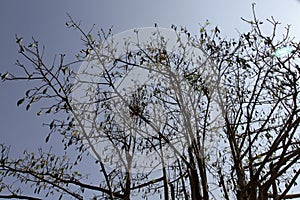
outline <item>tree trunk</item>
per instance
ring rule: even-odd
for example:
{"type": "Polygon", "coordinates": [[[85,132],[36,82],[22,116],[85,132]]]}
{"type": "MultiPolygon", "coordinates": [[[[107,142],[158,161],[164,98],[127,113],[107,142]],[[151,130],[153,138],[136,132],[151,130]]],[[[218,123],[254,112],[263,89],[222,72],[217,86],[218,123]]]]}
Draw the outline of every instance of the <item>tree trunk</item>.
{"type": "Polygon", "coordinates": [[[191,190],[192,200],[202,200],[203,198],[201,194],[200,185],[198,174],[195,164],[194,159],[194,157],[192,153],[192,149],[190,147],[188,151],[189,152],[190,162],[191,166],[189,170],[188,169],[189,174],[190,184],[191,190]]]}

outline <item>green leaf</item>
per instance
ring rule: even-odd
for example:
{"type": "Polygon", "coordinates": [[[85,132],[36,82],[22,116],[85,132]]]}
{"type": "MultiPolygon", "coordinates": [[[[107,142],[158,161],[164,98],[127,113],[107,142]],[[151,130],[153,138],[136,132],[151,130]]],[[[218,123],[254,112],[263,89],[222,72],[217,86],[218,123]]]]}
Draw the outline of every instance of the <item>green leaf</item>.
{"type": "Polygon", "coordinates": [[[18,106],[19,106],[24,102],[25,98],[21,98],[23,99],[18,100],[17,105],[18,106]]]}
{"type": "Polygon", "coordinates": [[[86,54],[87,57],[91,52],[91,49],[87,48],[85,52],[86,54]]]}
{"type": "Polygon", "coordinates": [[[288,46],[285,47],[277,49],[275,53],[273,54],[277,57],[280,58],[285,56],[292,52],[292,47],[288,46]]]}
{"type": "Polygon", "coordinates": [[[92,39],[92,35],[90,34],[89,34],[87,36],[90,41],[94,40],[92,39]]]}

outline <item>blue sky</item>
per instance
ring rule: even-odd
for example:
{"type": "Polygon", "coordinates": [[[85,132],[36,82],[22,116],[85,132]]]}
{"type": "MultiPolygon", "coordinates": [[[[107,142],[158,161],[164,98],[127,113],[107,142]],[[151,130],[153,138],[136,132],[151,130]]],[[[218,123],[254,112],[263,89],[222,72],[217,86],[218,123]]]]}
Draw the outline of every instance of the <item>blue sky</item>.
{"type": "MultiPolygon", "coordinates": [[[[185,26],[195,35],[199,29],[199,23],[204,24],[207,19],[211,22],[212,26],[218,25],[225,37],[237,37],[237,28],[240,32],[248,30],[248,25],[241,21],[240,17],[251,18],[251,7],[252,1],[244,1],[234,0],[220,1],[216,0],[204,1],[199,0],[181,1],[168,0],[162,1],[155,0],[153,1],[130,0],[126,1],[117,0],[105,1],[91,0],[85,1],[58,0],[46,1],[37,1],[29,0],[23,1],[12,0],[8,1],[1,1],[0,6],[0,20],[1,30],[0,34],[1,54],[0,72],[13,71],[18,70],[14,66],[15,60],[20,58],[17,52],[18,50],[15,40],[15,33],[24,37],[25,42],[30,40],[32,36],[46,46],[46,59],[50,64],[55,54],[66,53],[69,59],[75,58],[73,57],[81,48],[80,35],[75,31],[66,28],[65,23],[67,19],[66,13],[72,15],[74,19],[81,21],[84,28],[88,29],[94,24],[96,24],[96,29],[102,28],[107,29],[112,26],[115,34],[132,28],[153,26],[157,22],[159,26],[168,28],[172,24],[185,26]]],[[[27,112],[22,108],[16,108],[16,101],[24,95],[25,89],[29,87],[28,82],[8,83],[0,84],[0,92],[1,98],[0,111],[0,122],[1,128],[0,141],[10,144],[17,148],[21,147],[32,148],[32,142],[41,144],[45,136],[44,132],[41,128],[42,119],[36,117],[34,110],[27,112]]],[[[300,33],[299,14],[300,2],[296,0],[265,0],[256,2],[256,9],[258,18],[264,20],[272,15],[283,24],[292,24],[292,33],[296,38],[300,33]]]]}
{"type": "MultiPolygon", "coordinates": [[[[251,18],[252,11],[251,7],[252,1],[230,0],[223,1],[219,0],[189,0],[185,1],[177,0],[111,0],[107,1],[91,0],[84,1],[74,0],[62,0],[40,1],[28,0],[24,1],[18,0],[2,0],[0,4],[0,25],[1,29],[0,36],[1,53],[0,58],[0,72],[12,71],[17,72],[14,62],[20,58],[15,40],[15,34],[24,37],[25,42],[30,40],[32,36],[46,46],[46,59],[50,64],[55,54],[66,53],[69,59],[75,58],[75,54],[82,48],[79,33],[66,28],[65,23],[67,19],[66,13],[70,14],[75,20],[81,20],[83,27],[87,29],[96,23],[96,29],[102,28],[107,29],[112,26],[114,34],[133,28],[153,26],[155,22],[161,27],[169,28],[173,24],[186,26],[194,34],[198,34],[199,24],[204,24],[206,20],[210,21],[212,26],[217,25],[226,38],[238,36],[236,29],[242,32],[248,30],[249,26],[242,21],[239,17],[251,18]]],[[[43,144],[47,133],[47,128],[42,127],[42,122],[47,122],[48,118],[40,118],[36,116],[37,106],[26,113],[23,107],[17,108],[16,103],[18,99],[22,98],[27,88],[33,85],[26,82],[8,82],[0,83],[0,143],[10,144],[15,155],[19,154],[26,148],[32,150],[43,144]]],[[[256,0],[257,17],[262,20],[273,16],[284,25],[291,24],[292,28],[291,34],[298,39],[300,34],[300,26],[299,22],[300,16],[300,1],[294,0],[256,0]]],[[[50,141],[54,144],[61,141],[50,141]]]]}

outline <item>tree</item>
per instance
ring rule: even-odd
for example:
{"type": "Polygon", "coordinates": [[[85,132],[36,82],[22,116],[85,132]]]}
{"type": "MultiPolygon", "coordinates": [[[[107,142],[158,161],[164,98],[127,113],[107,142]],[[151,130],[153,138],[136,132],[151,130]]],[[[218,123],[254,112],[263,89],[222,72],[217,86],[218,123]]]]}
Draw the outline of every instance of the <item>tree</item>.
{"type": "MultiPolygon", "coordinates": [[[[42,108],[38,115],[53,114],[54,118],[48,125],[51,131],[46,138],[46,143],[52,134],[61,134],[66,153],[70,147],[78,150],[75,161],[70,159],[65,155],[61,156],[41,150],[36,154],[25,151],[23,156],[18,159],[9,159],[9,148],[2,143],[0,162],[1,198],[39,199],[26,194],[11,180],[32,185],[34,193],[43,195],[58,194],[82,200],[87,191],[92,191],[93,199],[129,199],[138,195],[147,198],[155,195],[165,199],[269,199],[279,199],[298,198],[300,194],[290,194],[291,189],[297,184],[299,173],[299,110],[298,83],[300,69],[297,63],[300,56],[299,44],[289,37],[289,26],[281,39],[276,35],[279,23],[273,19],[267,20],[273,27],[272,33],[264,33],[262,29],[263,23],[256,18],[253,6],[253,20],[242,19],[252,27],[249,32],[241,34],[238,39],[222,39],[218,27],[209,30],[209,22],[200,28],[200,36],[193,36],[183,27],[171,26],[177,39],[175,51],[168,49],[168,38],[164,37],[162,29],[157,28],[147,43],[134,43],[136,49],[132,50],[130,41],[125,41],[121,55],[111,32],[99,31],[95,40],[90,29],[87,33],[72,18],[65,24],[81,33],[84,46],[74,62],[65,63],[65,55],[60,55],[59,62],[49,65],[44,62],[42,49],[35,39],[26,47],[21,38],[15,36],[25,63],[17,61],[16,65],[22,70],[23,75],[1,74],[4,81],[14,81],[25,80],[34,81],[39,85],[26,91],[24,97],[17,101],[17,105],[26,104],[26,111],[35,103],[45,100],[48,106],[42,108]],[[87,153],[94,156],[102,177],[99,183],[88,183],[85,175],[74,170],[87,153]],[[121,86],[123,82],[137,76],[136,72],[144,75],[148,82],[131,81],[128,87],[121,86]],[[82,67],[80,73],[74,73],[79,63],[82,67]]],[[[137,42],[140,32],[136,30],[137,42]]]]}

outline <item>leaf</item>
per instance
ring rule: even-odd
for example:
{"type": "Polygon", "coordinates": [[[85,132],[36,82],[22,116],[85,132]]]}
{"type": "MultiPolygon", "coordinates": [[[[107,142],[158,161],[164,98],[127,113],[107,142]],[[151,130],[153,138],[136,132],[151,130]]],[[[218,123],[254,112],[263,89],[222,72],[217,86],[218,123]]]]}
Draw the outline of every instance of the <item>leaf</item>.
{"type": "Polygon", "coordinates": [[[71,120],[68,125],[68,129],[71,129],[73,126],[73,122],[71,120]]]}
{"type": "Polygon", "coordinates": [[[90,34],[89,34],[87,36],[90,41],[94,40],[92,39],[92,35],[90,34]]]}
{"type": "Polygon", "coordinates": [[[21,53],[25,51],[25,47],[22,45],[20,45],[20,49],[19,52],[21,53]]]}
{"type": "Polygon", "coordinates": [[[42,93],[45,94],[46,94],[48,88],[45,88],[42,93]]]}
{"type": "Polygon", "coordinates": [[[7,71],[5,74],[1,76],[2,80],[4,80],[8,77],[9,73],[7,71]]]}
{"type": "Polygon", "coordinates": [[[64,68],[62,68],[62,71],[65,76],[67,69],[68,71],[68,66],[64,68]]]}
{"type": "Polygon", "coordinates": [[[31,103],[35,102],[36,98],[36,96],[33,96],[30,101],[30,103],[31,103]]]}
{"type": "Polygon", "coordinates": [[[25,94],[26,96],[27,97],[28,97],[31,90],[27,90],[25,94]]]}
{"type": "Polygon", "coordinates": [[[51,114],[52,109],[53,108],[49,108],[45,113],[49,114],[50,112],[51,114]]]}
{"type": "Polygon", "coordinates": [[[50,130],[54,127],[54,121],[52,121],[49,126],[50,130]]]}
{"type": "Polygon", "coordinates": [[[50,135],[49,133],[45,140],[46,143],[49,141],[51,133],[50,135]]]}
{"type": "Polygon", "coordinates": [[[19,106],[24,102],[25,98],[21,98],[23,99],[18,100],[17,105],[18,106],[19,106]]]}
{"type": "Polygon", "coordinates": [[[28,104],[26,107],[27,112],[28,111],[31,105],[32,104],[28,104]]]}
{"type": "Polygon", "coordinates": [[[91,49],[87,48],[85,52],[86,54],[87,57],[91,52],[91,49]]]}
{"type": "Polygon", "coordinates": [[[37,46],[34,44],[36,43],[30,43],[32,44],[28,45],[29,48],[37,46]]]}
{"type": "Polygon", "coordinates": [[[23,37],[19,38],[17,38],[16,43],[20,44],[23,40],[23,37]]]}

